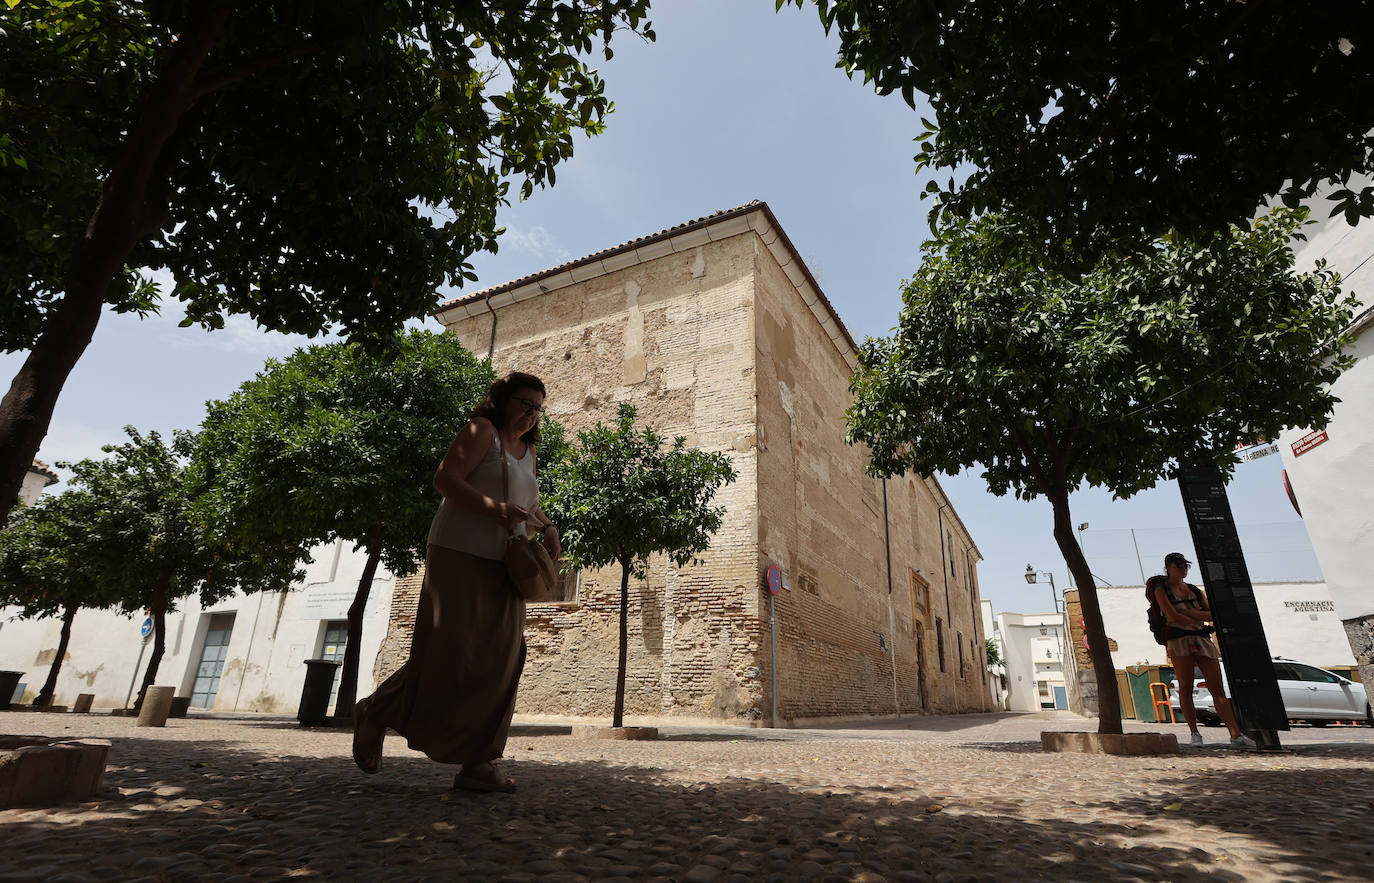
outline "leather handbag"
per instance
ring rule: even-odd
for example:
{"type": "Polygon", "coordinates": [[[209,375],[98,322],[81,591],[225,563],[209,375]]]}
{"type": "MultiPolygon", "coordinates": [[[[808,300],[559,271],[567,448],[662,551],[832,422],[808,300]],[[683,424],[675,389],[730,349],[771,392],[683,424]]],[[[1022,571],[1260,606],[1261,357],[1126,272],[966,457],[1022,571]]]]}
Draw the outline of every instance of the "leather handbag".
{"type": "MultiPolygon", "coordinates": [[[[509,577],[516,591],[528,602],[546,602],[559,600],[559,577],[558,568],[545,548],[541,538],[528,536],[523,524],[519,531],[511,533],[505,544],[503,558],[509,577]]],[[[509,473],[504,446],[497,434],[502,470],[502,486],[505,502],[509,502],[509,473]]]]}

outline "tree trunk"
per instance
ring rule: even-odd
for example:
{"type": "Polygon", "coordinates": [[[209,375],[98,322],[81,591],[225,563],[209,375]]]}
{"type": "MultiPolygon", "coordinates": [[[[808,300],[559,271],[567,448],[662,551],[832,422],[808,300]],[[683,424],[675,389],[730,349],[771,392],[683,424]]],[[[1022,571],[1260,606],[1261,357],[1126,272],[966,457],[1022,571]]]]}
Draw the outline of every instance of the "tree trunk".
{"type": "Polygon", "coordinates": [[[619,626],[619,651],[615,701],[612,727],[623,727],[624,698],[627,667],[628,633],[628,586],[630,570],[630,559],[621,559],[622,575],[620,597],[619,626]]]}
{"type": "Polygon", "coordinates": [[[168,589],[172,573],[168,571],[160,575],[154,587],[152,613],[154,624],[154,642],[147,669],[134,708],[135,712],[140,711],[148,688],[154,683],[165,649],[165,616],[168,604],[168,589]]]}
{"type": "Polygon", "coordinates": [[[362,632],[362,620],[370,595],[370,591],[380,559],[382,527],[379,523],[373,529],[365,546],[368,557],[347,616],[348,627],[343,666],[341,672],[335,707],[335,717],[341,719],[351,719],[356,698],[360,656],[360,644],[362,632]]]}
{"type": "Polygon", "coordinates": [[[169,163],[163,152],[183,116],[199,98],[197,78],[232,9],[227,2],[198,5],[157,81],[151,85],[104,182],[100,199],[89,221],[84,236],[75,246],[63,280],[63,293],[0,404],[0,524],[4,523],[16,502],[28,468],[48,430],[60,390],[95,332],[110,282],[138,243],[159,227],[163,210],[153,204],[153,195],[163,189],[169,163]]]}
{"type": "Polygon", "coordinates": [[[79,608],[76,603],[70,603],[64,608],[63,621],[56,656],[51,665],[46,679],[33,704],[37,706],[45,706],[51,704],[54,695],[56,682],[69,644],[71,632],[71,625],[79,608]]]}
{"type": "MultiPolygon", "coordinates": [[[[1054,512],[1054,537],[1078,587],[1085,631],[1094,670],[1098,696],[1099,734],[1119,734],[1123,733],[1116,672],[1110,651],[1093,578],[1088,564],[1073,532],[1067,488],[1061,488],[1048,495],[1054,512]]],[[[1070,645],[1065,652],[1074,652],[1070,645]]]]}

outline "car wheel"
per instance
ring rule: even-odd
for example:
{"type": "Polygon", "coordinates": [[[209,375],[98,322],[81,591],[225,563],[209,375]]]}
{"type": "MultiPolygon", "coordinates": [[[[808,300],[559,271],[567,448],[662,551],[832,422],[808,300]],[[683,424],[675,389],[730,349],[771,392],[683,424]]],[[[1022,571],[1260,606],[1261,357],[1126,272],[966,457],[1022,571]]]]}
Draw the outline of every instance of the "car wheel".
{"type": "Polygon", "coordinates": [[[1374,709],[1371,709],[1371,705],[1367,702],[1366,711],[1366,724],[1369,726],[1374,727],[1374,709]]]}

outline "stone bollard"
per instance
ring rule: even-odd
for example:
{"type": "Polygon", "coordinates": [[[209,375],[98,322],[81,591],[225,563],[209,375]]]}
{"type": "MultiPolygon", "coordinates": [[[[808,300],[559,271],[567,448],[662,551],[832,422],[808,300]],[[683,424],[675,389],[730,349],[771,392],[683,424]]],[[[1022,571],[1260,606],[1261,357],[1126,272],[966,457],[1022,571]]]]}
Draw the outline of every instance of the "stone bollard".
{"type": "Polygon", "coordinates": [[[72,708],[72,713],[89,713],[93,704],[94,694],[86,693],[80,693],[77,697],[72,708]]]}
{"type": "Polygon", "coordinates": [[[137,727],[160,727],[165,725],[174,696],[175,688],[170,686],[153,686],[148,688],[137,719],[137,727]]]}

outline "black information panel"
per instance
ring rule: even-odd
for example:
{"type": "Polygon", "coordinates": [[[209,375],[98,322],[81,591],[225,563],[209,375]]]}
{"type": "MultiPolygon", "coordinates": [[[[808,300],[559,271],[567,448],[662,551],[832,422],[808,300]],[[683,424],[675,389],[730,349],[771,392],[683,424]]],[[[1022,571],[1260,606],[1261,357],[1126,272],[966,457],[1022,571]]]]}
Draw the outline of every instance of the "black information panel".
{"type": "Polygon", "coordinates": [[[1260,745],[1277,748],[1277,735],[1265,739],[1264,731],[1289,730],[1288,722],[1239,539],[1220,470],[1214,466],[1181,468],[1178,479],[1198,561],[1196,567],[1201,574],[1213,613],[1234,710],[1242,730],[1261,731],[1260,745]]]}

